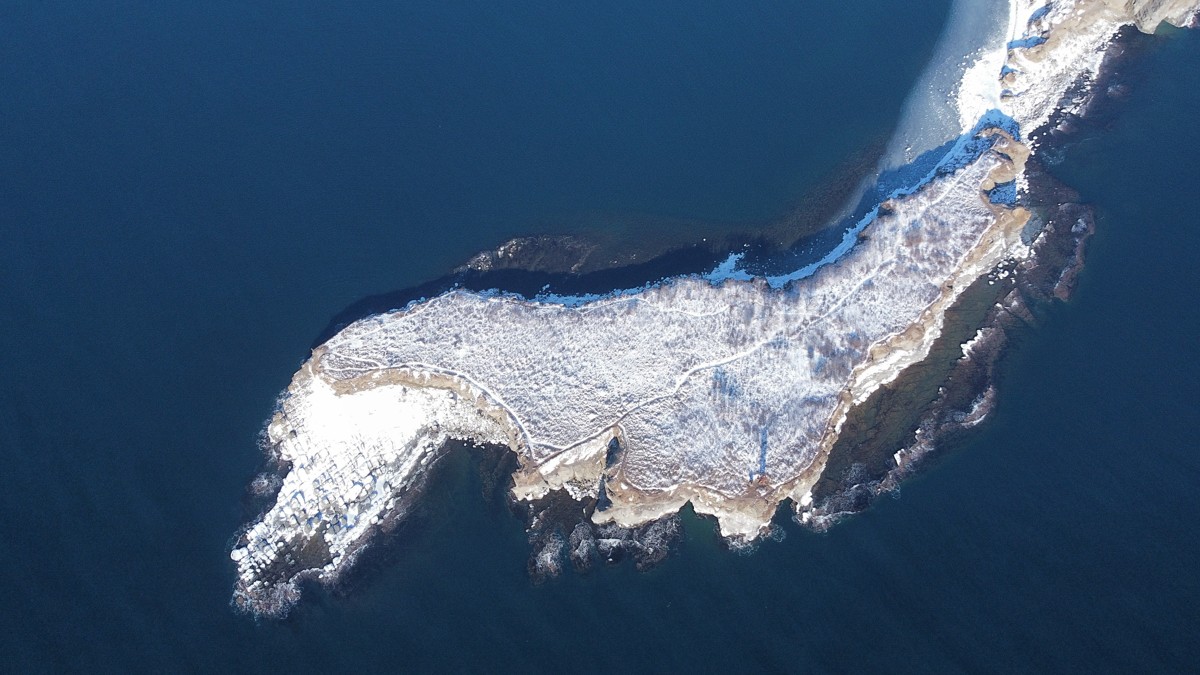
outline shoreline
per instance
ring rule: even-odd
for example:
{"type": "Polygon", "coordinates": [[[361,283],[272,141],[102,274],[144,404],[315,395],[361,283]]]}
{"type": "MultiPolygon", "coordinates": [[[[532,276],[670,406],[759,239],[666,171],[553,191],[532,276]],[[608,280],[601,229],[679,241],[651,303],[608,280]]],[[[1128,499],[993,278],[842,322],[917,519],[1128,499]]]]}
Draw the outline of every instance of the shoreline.
{"type": "MultiPolygon", "coordinates": [[[[783,209],[781,215],[766,221],[734,224],[724,236],[666,242],[645,248],[615,249],[615,243],[589,234],[554,235],[548,234],[514,238],[474,255],[443,276],[414,287],[367,296],[336,313],[309,346],[314,350],[355,321],[390,312],[456,289],[483,292],[497,290],[530,298],[549,293],[566,297],[602,295],[616,288],[633,288],[681,277],[705,274],[736,253],[767,259],[794,254],[812,245],[843,222],[835,216],[853,208],[860,182],[870,181],[887,145],[878,141],[836,167],[829,174],[783,209]]],[[[614,216],[615,220],[641,223],[643,216],[614,216]]]]}

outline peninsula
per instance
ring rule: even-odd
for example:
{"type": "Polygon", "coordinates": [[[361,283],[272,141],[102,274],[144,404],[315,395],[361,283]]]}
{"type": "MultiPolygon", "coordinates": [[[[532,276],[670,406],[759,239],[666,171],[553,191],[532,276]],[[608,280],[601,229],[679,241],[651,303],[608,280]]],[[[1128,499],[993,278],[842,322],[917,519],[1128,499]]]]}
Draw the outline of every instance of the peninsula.
{"type": "MultiPolygon", "coordinates": [[[[948,311],[982,283],[1009,289],[1016,278],[1053,270],[1050,293],[1068,287],[1091,224],[1085,216],[1050,217],[1033,205],[1030,176],[1040,148],[1037,133],[1083,105],[1112,40],[1125,25],[1151,33],[1163,22],[1185,26],[1197,13],[1197,0],[1057,0],[1049,4],[1012,0],[1006,39],[972,53],[955,93],[962,130],[922,158],[921,170],[880,196],[828,255],[788,274],[765,276],[744,271],[736,255],[710,273],[675,277],[598,296],[536,296],[456,290],[354,322],[315,349],[288,385],[266,430],[268,452],[281,471],[273,504],[240,535],[230,555],[237,567],[234,604],[259,615],[283,616],[298,598],[302,579],[331,583],[351,567],[380,525],[401,519],[420,492],[414,488],[451,439],[505,448],[517,456],[510,495],[529,504],[564,494],[581,505],[582,535],[555,535],[539,553],[551,569],[570,539],[571,556],[597,527],[639,529],[677,513],[685,504],[716,519],[722,537],[739,544],[764,536],[778,507],[789,499],[800,522],[824,528],[842,511],[825,493],[857,487],[849,483],[829,489],[827,470],[853,412],[930,355],[946,332],[948,311]]],[[[930,447],[933,427],[925,426],[893,455],[871,489],[886,490],[930,447]]],[[[988,320],[1020,303],[1017,296],[999,296],[991,315],[960,346],[957,358],[969,362],[989,337],[988,320]]],[[[986,414],[993,392],[985,384],[955,418],[958,425],[974,424],[986,414]]]]}

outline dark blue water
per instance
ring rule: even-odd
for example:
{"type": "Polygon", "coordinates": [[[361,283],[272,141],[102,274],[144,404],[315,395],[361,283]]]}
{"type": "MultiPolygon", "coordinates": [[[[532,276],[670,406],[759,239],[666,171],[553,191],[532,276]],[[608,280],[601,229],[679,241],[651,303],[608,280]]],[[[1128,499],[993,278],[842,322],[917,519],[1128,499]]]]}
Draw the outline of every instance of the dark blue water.
{"type": "MultiPolygon", "coordinates": [[[[1188,354],[1196,325],[1194,252],[1200,242],[1191,191],[1197,178],[1200,35],[1173,36],[1151,54],[1127,107],[1108,134],[1071,150],[1059,170],[1105,210],[1077,301],[1058,310],[1007,362],[1000,408],[983,433],[903,493],[822,537],[795,530],[749,557],[722,551],[708,522],[692,518],[679,554],[646,575],[626,566],[530,586],[522,525],[503,508],[484,502],[468,455],[455,457],[393,554],[344,599],[312,593],[288,622],[256,624],[230,610],[229,537],[244,520],[241,493],[260,460],[253,441],[272,402],[329,318],[362,296],[421,283],[484,247],[585,213],[652,214],[715,222],[771,218],[839,162],[888,132],[945,16],[945,3],[890,11],[873,3],[797,5],[525,5],[502,12],[466,4],[320,6],[316,5],[9,3],[0,30],[0,446],[2,457],[0,670],[138,670],[719,669],[835,670],[1182,669],[1198,660],[1200,589],[1194,571],[1199,470],[1191,395],[1200,374],[1188,354]]],[[[685,240],[696,233],[681,226],[662,235],[685,240]]]]}

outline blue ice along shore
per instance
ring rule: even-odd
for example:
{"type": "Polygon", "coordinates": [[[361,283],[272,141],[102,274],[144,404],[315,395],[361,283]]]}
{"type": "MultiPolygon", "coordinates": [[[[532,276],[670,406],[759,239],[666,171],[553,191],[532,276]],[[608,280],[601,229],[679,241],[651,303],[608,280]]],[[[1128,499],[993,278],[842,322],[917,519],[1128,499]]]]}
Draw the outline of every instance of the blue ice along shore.
{"type": "Polygon", "coordinates": [[[380,524],[403,518],[422,476],[449,439],[507,447],[517,456],[511,496],[531,502],[561,490],[580,502],[604,495],[607,507],[590,514],[593,523],[635,527],[677,512],[685,505],[716,518],[721,534],[732,542],[749,542],[765,533],[779,504],[790,498],[801,522],[814,522],[812,491],[850,411],[927,354],[942,331],[946,311],[971,283],[1001,266],[1029,265],[1039,235],[1024,233],[1030,214],[1022,205],[1029,132],[1046,124],[1074,83],[1095,76],[1111,38],[1126,24],[1151,32],[1162,20],[1183,26],[1197,12],[1197,0],[1171,2],[1083,0],[1043,3],[961,0],[936,59],[910,103],[901,132],[875,183],[864,188],[846,213],[847,225],[832,248],[784,273],[755,273],[736,254],[707,274],[688,275],[598,295],[524,297],[509,293],[456,290],[352,323],[317,348],[294,376],[267,428],[269,452],[286,471],[274,505],[242,533],[230,554],[238,569],[234,603],[256,614],[281,616],[297,601],[303,579],[331,583],[348,570],[380,524]],[[622,448],[618,461],[607,462],[614,441],[622,448]]]}

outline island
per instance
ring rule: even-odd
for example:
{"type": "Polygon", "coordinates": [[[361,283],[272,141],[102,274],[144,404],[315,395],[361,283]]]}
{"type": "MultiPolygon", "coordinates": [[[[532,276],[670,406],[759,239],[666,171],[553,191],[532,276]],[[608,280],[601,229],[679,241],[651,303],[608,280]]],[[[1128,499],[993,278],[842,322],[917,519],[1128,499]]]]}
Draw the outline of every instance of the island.
{"type": "Polygon", "coordinates": [[[406,517],[432,464],[452,439],[505,450],[517,458],[510,485],[511,499],[531,505],[535,571],[556,574],[564,559],[581,562],[598,550],[626,545],[653,557],[652,539],[670,533],[672,518],[686,505],[715,519],[722,537],[739,546],[767,535],[780,504],[790,503],[798,522],[820,530],[899,484],[948,430],[972,427],[986,416],[995,395],[988,369],[1003,340],[1005,321],[1020,320],[1031,297],[1066,297],[1092,227],[1090,214],[1049,182],[1036,163],[1042,140],[1063,118],[1083,112],[1111,44],[1126,25],[1151,33],[1164,21],[1182,27],[1195,19],[1197,0],[1057,0],[1048,4],[1013,0],[1004,43],[982,46],[964,70],[955,94],[962,133],[913,160],[903,179],[875,189],[878,198],[823,258],[781,275],[748,273],[736,254],[709,272],[656,280],[644,286],[582,297],[457,289],[353,322],[315,349],[280,397],[263,443],[279,476],[255,481],[271,496],[269,507],[238,536],[230,554],[237,567],[233,604],[259,616],[284,616],[296,602],[305,579],[332,584],[350,568],[381,527],[406,517]],[[862,411],[913,407],[895,392],[915,366],[932,363],[924,372],[921,418],[902,427],[902,444],[875,442],[870,458],[864,455],[862,411]],[[576,522],[546,524],[538,504],[575,504],[576,522]]]}

